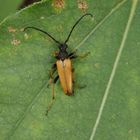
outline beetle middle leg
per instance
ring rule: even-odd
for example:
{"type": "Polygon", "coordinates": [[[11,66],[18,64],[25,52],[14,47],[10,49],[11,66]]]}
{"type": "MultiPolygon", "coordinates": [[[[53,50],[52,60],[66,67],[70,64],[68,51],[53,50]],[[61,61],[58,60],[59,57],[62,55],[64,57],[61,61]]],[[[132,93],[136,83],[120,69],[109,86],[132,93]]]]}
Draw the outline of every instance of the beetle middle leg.
{"type": "Polygon", "coordinates": [[[52,66],[52,68],[49,74],[49,82],[47,86],[48,88],[50,84],[51,85],[52,84],[53,76],[57,69],[56,67],[56,63],[55,62],[52,66]]]}
{"type": "Polygon", "coordinates": [[[55,96],[54,87],[59,78],[58,74],[53,80],[52,89],[52,97],[51,101],[48,106],[48,108],[46,112],[46,115],[48,115],[48,113],[50,110],[55,100],[55,96]]]}

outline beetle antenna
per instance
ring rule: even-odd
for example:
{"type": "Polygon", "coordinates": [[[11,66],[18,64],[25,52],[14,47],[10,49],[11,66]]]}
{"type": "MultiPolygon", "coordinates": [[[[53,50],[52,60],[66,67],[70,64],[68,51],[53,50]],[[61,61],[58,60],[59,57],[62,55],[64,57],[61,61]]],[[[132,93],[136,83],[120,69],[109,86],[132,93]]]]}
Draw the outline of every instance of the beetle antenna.
{"type": "Polygon", "coordinates": [[[89,13],[87,13],[85,14],[79,18],[73,26],[65,42],[65,44],[68,42],[71,35],[73,31],[76,26],[85,16],[89,16],[93,17],[93,15],[89,13]]]}
{"type": "Polygon", "coordinates": [[[30,28],[33,29],[37,30],[38,31],[42,32],[47,35],[54,41],[58,44],[60,45],[61,43],[58,41],[48,33],[47,32],[35,27],[29,27],[31,26],[24,28],[24,31],[30,28]]]}

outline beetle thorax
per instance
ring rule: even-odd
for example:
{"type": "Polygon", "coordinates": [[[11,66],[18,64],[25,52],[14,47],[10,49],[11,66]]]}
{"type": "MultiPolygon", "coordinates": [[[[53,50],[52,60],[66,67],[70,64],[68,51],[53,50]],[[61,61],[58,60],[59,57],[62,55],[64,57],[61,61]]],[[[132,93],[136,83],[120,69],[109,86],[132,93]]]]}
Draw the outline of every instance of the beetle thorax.
{"type": "Polygon", "coordinates": [[[59,51],[58,56],[57,54],[57,59],[59,59],[63,61],[64,60],[67,58],[68,58],[68,54],[67,51],[59,51]]]}
{"type": "Polygon", "coordinates": [[[66,45],[68,44],[61,44],[59,47],[59,52],[57,56],[57,59],[59,59],[63,61],[64,59],[68,58],[68,54],[67,50],[66,50],[68,46],[66,45]]]}

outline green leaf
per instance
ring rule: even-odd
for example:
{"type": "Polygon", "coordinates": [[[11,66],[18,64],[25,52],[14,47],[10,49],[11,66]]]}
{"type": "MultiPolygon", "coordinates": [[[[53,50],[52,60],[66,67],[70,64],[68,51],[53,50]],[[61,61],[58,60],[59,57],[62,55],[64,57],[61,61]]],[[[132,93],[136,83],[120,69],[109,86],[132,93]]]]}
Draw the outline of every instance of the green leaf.
{"type": "Polygon", "coordinates": [[[140,69],[139,64],[140,48],[139,50],[140,42],[139,36],[140,32],[140,21],[139,19],[140,5],[137,0],[104,0],[100,1],[96,0],[73,0],[69,1],[63,0],[54,0],[41,2],[24,9],[12,16],[4,20],[0,25],[0,140],[77,140],[127,140],[136,140],[140,139],[140,115],[139,108],[140,104],[139,100],[140,84],[140,69]],[[77,54],[84,54],[86,51],[91,53],[84,59],[80,59],[72,60],[75,69],[74,74],[75,81],[74,96],[66,96],[63,92],[59,81],[55,86],[55,92],[56,96],[54,104],[49,112],[48,116],[45,116],[46,110],[51,100],[52,86],[46,88],[49,81],[49,73],[52,65],[56,60],[53,55],[55,51],[58,51],[57,45],[53,41],[43,34],[33,30],[23,32],[23,28],[29,26],[34,26],[43,29],[48,32],[58,40],[62,42],[65,40],[71,28],[78,18],[86,12],[92,13],[95,18],[87,17],[81,21],[74,31],[68,43],[69,47],[68,52],[77,48],[77,54]],[[77,85],[86,85],[84,89],[79,89],[77,85]]]}

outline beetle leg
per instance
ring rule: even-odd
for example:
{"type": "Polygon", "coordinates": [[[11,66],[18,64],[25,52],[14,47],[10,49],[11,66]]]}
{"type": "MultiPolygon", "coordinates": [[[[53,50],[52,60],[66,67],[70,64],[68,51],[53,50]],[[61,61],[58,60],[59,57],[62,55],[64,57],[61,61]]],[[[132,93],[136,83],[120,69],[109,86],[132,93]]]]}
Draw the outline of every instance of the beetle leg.
{"type": "Polygon", "coordinates": [[[57,75],[54,80],[53,82],[55,85],[58,80],[59,78],[59,75],[57,75]]]}
{"type": "Polygon", "coordinates": [[[82,89],[86,88],[87,85],[86,84],[82,85],[75,84],[75,88],[82,89]]]}
{"type": "Polygon", "coordinates": [[[74,73],[75,69],[73,67],[72,70],[72,82],[75,83],[74,77],[74,73]]]}
{"type": "Polygon", "coordinates": [[[74,59],[78,57],[77,55],[74,55],[70,57],[70,59],[74,59]]]}
{"type": "Polygon", "coordinates": [[[71,56],[70,55],[70,59],[80,58],[84,58],[88,56],[90,53],[91,52],[86,52],[86,53],[78,55],[75,55],[75,54],[71,56]]]}
{"type": "Polygon", "coordinates": [[[80,58],[84,58],[88,56],[90,53],[91,52],[87,52],[83,54],[77,55],[76,56],[76,52],[77,50],[73,52],[68,55],[70,59],[80,58]]]}
{"type": "Polygon", "coordinates": [[[52,68],[50,72],[50,78],[53,78],[53,74],[55,73],[56,69],[56,64],[55,62],[52,66],[52,68]]]}
{"type": "Polygon", "coordinates": [[[72,72],[76,71],[74,70],[76,69],[72,68],[72,72]]]}
{"type": "Polygon", "coordinates": [[[52,95],[52,99],[55,99],[54,86],[58,80],[59,78],[58,74],[54,79],[53,82],[53,88],[52,95]]]}
{"type": "Polygon", "coordinates": [[[51,86],[52,82],[53,76],[57,69],[56,70],[56,66],[55,62],[52,66],[52,68],[50,72],[49,77],[50,79],[48,84],[47,86],[48,88],[50,84],[51,86]]]}
{"type": "Polygon", "coordinates": [[[87,57],[90,53],[91,52],[87,52],[78,56],[79,58],[83,58],[87,57]]]}
{"type": "Polygon", "coordinates": [[[73,52],[68,55],[70,57],[74,55],[75,55],[76,52],[73,52]]]}
{"type": "Polygon", "coordinates": [[[75,55],[76,55],[77,50],[72,51],[69,55],[68,54],[69,58],[75,55]]]}
{"type": "Polygon", "coordinates": [[[50,110],[55,100],[55,96],[54,87],[56,82],[57,82],[59,78],[58,74],[54,79],[53,81],[52,90],[52,97],[51,101],[48,106],[48,108],[46,112],[46,115],[48,115],[48,113],[50,110]]]}

